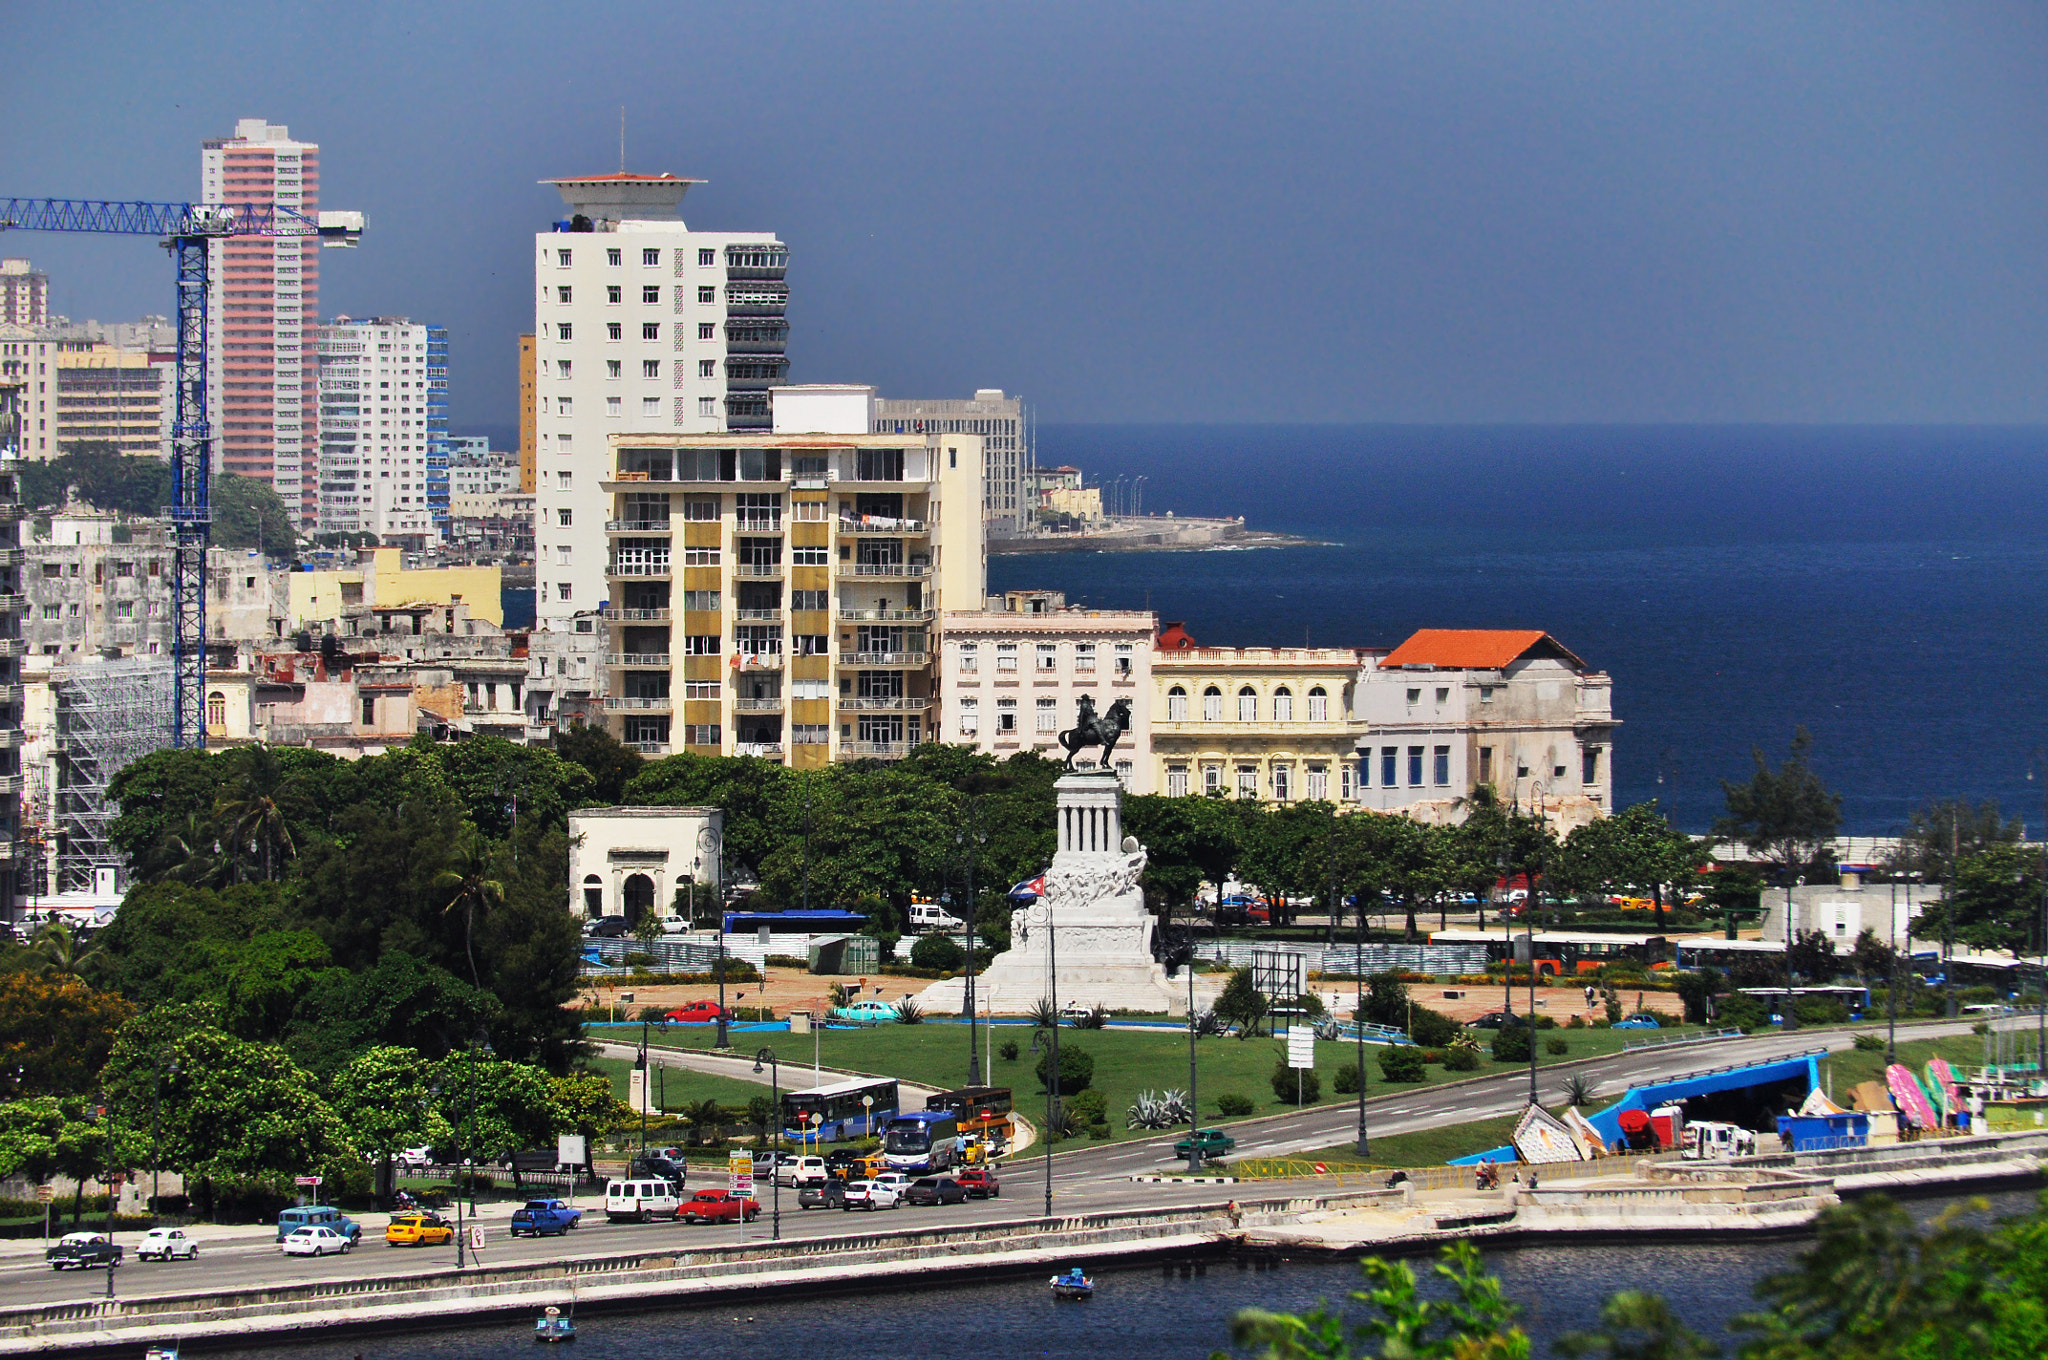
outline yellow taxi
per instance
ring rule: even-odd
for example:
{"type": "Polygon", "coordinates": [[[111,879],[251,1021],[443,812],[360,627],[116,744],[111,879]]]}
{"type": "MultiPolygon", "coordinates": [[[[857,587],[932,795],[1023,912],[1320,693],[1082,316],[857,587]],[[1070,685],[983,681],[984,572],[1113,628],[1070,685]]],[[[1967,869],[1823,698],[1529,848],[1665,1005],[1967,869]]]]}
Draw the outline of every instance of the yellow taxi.
{"type": "Polygon", "coordinates": [[[453,1240],[454,1228],[449,1224],[432,1213],[408,1213],[392,1217],[386,1228],[384,1237],[388,1245],[398,1246],[444,1245],[453,1240]]]}

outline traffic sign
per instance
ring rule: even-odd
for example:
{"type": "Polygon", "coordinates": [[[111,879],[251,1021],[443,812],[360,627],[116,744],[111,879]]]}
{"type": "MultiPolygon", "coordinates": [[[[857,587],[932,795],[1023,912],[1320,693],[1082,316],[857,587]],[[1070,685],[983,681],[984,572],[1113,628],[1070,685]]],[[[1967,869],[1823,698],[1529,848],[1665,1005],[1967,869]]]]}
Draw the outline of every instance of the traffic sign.
{"type": "Polygon", "coordinates": [[[485,1228],[480,1224],[471,1224],[468,1230],[468,1245],[471,1251],[481,1251],[485,1244],[485,1228]]]}
{"type": "Polygon", "coordinates": [[[52,1203],[54,1199],[54,1188],[50,1185],[45,1184],[37,1186],[37,1202],[45,1205],[52,1203]]]}
{"type": "Polygon", "coordinates": [[[323,1179],[320,1175],[295,1176],[294,1185],[312,1187],[316,1188],[322,1184],[323,1179]]]}
{"type": "Polygon", "coordinates": [[[729,1167],[729,1189],[732,1194],[752,1197],[754,1193],[753,1159],[750,1151],[735,1151],[730,1154],[729,1167]]]}
{"type": "Polygon", "coordinates": [[[1299,1069],[1311,1069],[1315,1066],[1314,1049],[1315,1032],[1311,1027],[1302,1025],[1290,1026],[1287,1034],[1288,1054],[1288,1066],[1299,1069]]]}

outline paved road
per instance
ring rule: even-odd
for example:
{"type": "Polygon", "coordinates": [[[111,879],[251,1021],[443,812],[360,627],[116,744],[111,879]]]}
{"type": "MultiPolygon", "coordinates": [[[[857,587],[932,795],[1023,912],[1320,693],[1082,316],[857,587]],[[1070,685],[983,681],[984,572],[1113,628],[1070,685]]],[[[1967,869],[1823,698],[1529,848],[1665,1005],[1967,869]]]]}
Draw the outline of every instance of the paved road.
{"type": "MultiPolygon", "coordinates": [[[[190,1262],[129,1262],[115,1271],[115,1291],[122,1297],[413,1274],[455,1268],[455,1248],[392,1248],[381,1242],[383,1213],[358,1216],[364,1227],[364,1243],[349,1254],[322,1258],[282,1257],[272,1240],[248,1238],[202,1244],[200,1258],[190,1262]]],[[[510,1238],[503,1233],[504,1214],[488,1222],[484,1262],[491,1265],[632,1254],[638,1252],[766,1243],[771,1233],[770,1201],[759,1220],[749,1225],[607,1224],[585,1195],[586,1225],[561,1238],[510,1238]]],[[[795,1190],[782,1191],[782,1238],[841,1240],[920,1227],[1035,1218],[1043,1212],[1042,1180],[1021,1173],[1005,1177],[1001,1198],[939,1208],[910,1208],[872,1213],[797,1209],[795,1190]]],[[[1070,1214],[1174,1204],[1221,1203],[1233,1193],[1229,1186],[1148,1184],[1097,1180],[1087,1185],[1061,1185],[1056,1189],[1055,1213],[1070,1214]]],[[[38,1258],[14,1254],[0,1261],[0,1303],[16,1306],[104,1297],[107,1271],[52,1271],[38,1258]]],[[[136,1235],[117,1235],[132,1254],[136,1235]]]]}

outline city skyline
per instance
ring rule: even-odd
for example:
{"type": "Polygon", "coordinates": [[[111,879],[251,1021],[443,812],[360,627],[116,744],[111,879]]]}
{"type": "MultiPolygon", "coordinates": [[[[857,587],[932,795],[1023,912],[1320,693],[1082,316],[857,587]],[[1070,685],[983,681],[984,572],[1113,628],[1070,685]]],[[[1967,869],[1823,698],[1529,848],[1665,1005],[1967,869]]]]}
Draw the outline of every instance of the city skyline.
{"type": "MultiPolygon", "coordinates": [[[[456,428],[503,427],[517,420],[517,335],[528,327],[526,242],[558,209],[543,179],[614,171],[623,103],[628,168],[708,180],[690,199],[693,231],[775,225],[795,257],[792,380],[873,382],[886,397],[965,396],[985,385],[1026,392],[1043,421],[2032,421],[2048,419],[2038,231],[2048,136],[2039,70],[2048,21],[2018,5],[1844,16],[1818,7],[1551,10],[1474,3],[1420,11],[1284,11],[1278,23],[1219,7],[1034,10],[1030,16],[888,5],[753,26],[715,11],[602,11],[563,31],[532,9],[369,10],[361,23],[304,10],[260,29],[201,15],[167,38],[110,44],[125,7],[23,9],[17,37],[42,55],[1,95],[18,135],[5,166],[9,193],[179,199],[191,192],[190,147],[257,116],[322,146],[323,199],[367,212],[364,248],[325,270],[323,313],[431,315],[449,322],[456,428]],[[638,54],[685,42],[694,50],[776,43],[785,96],[762,106],[740,64],[701,63],[686,81],[649,89],[638,54]],[[415,88],[432,74],[435,134],[420,136],[415,88]],[[324,52],[314,76],[269,58],[286,47],[324,52]],[[921,74],[895,84],[867,78],[895,59],[921,74]],[[112,90],[83,110],[63,90],[112,90]]],[[[112,318],[168,310],[161,260],[129,243],[27,237],[6,244],[51,274],[55,312],[112,318]]]]}

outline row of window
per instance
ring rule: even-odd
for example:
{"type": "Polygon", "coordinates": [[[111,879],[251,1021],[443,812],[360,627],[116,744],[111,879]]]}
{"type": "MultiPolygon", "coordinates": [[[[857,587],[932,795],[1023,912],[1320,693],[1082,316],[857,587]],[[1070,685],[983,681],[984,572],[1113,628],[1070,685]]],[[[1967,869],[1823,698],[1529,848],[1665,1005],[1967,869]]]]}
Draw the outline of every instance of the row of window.
{"type": "MultiPolygon", "coordinates": [[[[1291,801],[1298,795],[1317,802],[1330,798],[1329,765],[1311,764],[1305,767],[1303,784],[1297,788],[1294,766],[1282,763],[1273,765],[1267,779],[1270,794],[1277,801],[1291,801]]],[[[1235,767],[1235,791],[1239,798],[1253,799],[1261,796],[1258,765],[1240,764],[1235,767]]],[[[1168,796],[1180,797],[1190,794],[1190,768],[1183,763],[1167,766],[1165,791],[1168,796]]],[[[1223,792],[1225,771],[1221,765],[1209,764],[1200,768],[1201,790],[1205,795],[1223,792]]],[[[1355,797],[1353,768],[1345,762],[1339,765],[1339,796],[1347,801],[1355,797]]]]}
{"type": "MultiPolygon", "coordinates": [[[[1038,643],[1032,649],[1033,670],[1035,674],[1050,675],[1058,671],[1060,643],[1038,643]]],[[[1013,643],[993,643],[995,674],[1014,674],[1019,672],[1020,645],[1013,643]]],[[[980,675],[981,646],[977,642],[957,643],[956,655],[959,673],[963,675],[980,675]]],[[[1073,668],[1076,673],[1093,673],[1096,669],[1098,644],[1090,642],[1071,643],[1073,651],[1073,668]]],[[[1135,655],[1134,643],[1113,644],[1113,658],[1116,675],[1128,677],[1132,672],[1135,655]]]]}
{"type": "MultiPolygon", "coordinates": [[[[643,359],[641,363],[641,378],[658,380],[661,376],[663,362],[657,359],[643,359]]],[[[697,361],[697,378],[714,380],[717,376],[717,359],[703,359],[697,361]]],[[[623,379],[623,360],[605,360],[607,379],[623,379]]],[[[554,399],[553,414],[568,415],[573,414],[572,398],[558,397],[554,399]]],[[[564,379],[573,377],[573,360],[559,358],[556,362],[556,377],[564,379]]],[[[565,324],[559,327],[562,339],[569,339],[569,326],[565,324]]],[[[542,414],[550,413],[545,403],[550,399],[543,396],[542,414]]],[[[644,338],[655,338],[644,333],[655,328],[643,328],[644,338]]]]}
{"type": "MultiPolygon", "coordinates": [[[[1269,711],[1271,722],[1284,723],[1295,720],[1295,696],[1289,686],[1281,685],[1274,690],[1269,711]]],[[[1240,688],[1236,697],[1236,722],[1247,723],[1259,722],[1259,695],[1253,687],[1247,685],[1240,688]]],[[[1329,721],[1328,693],[1322,685],[1310,687],[1306,697],[1306,721],[1319,723],[1329,721]]],[[[1202,721],[1223,721],[1225,696],[1219,686],[1211,685],[1204,689],[1202,696],[1202,721]]],[[[1167,693],[1167,720],[1176,722],[1187,721],[1189,716],[1189,694],[1183,686],[1173,685],[1167,693]]]]}
{"type": "MultiPolygon", "coordinates": [[[[661,248],[647,247],[640,250],[640,262],[643,266],[657,267],[661,264],[661,248]]],[[[697,262],[700,267],[711,267],[716,265],[716,250],[711,248],[700,248],[697,252],[697,262]]],[[[571,248],[556,248],[557,267],[572,268],[574,252],[571,248]]],[[[606,264],[611,267],[619,267],[623,265],[624,252],[622,248],[606,248],[606,264]]]]}

